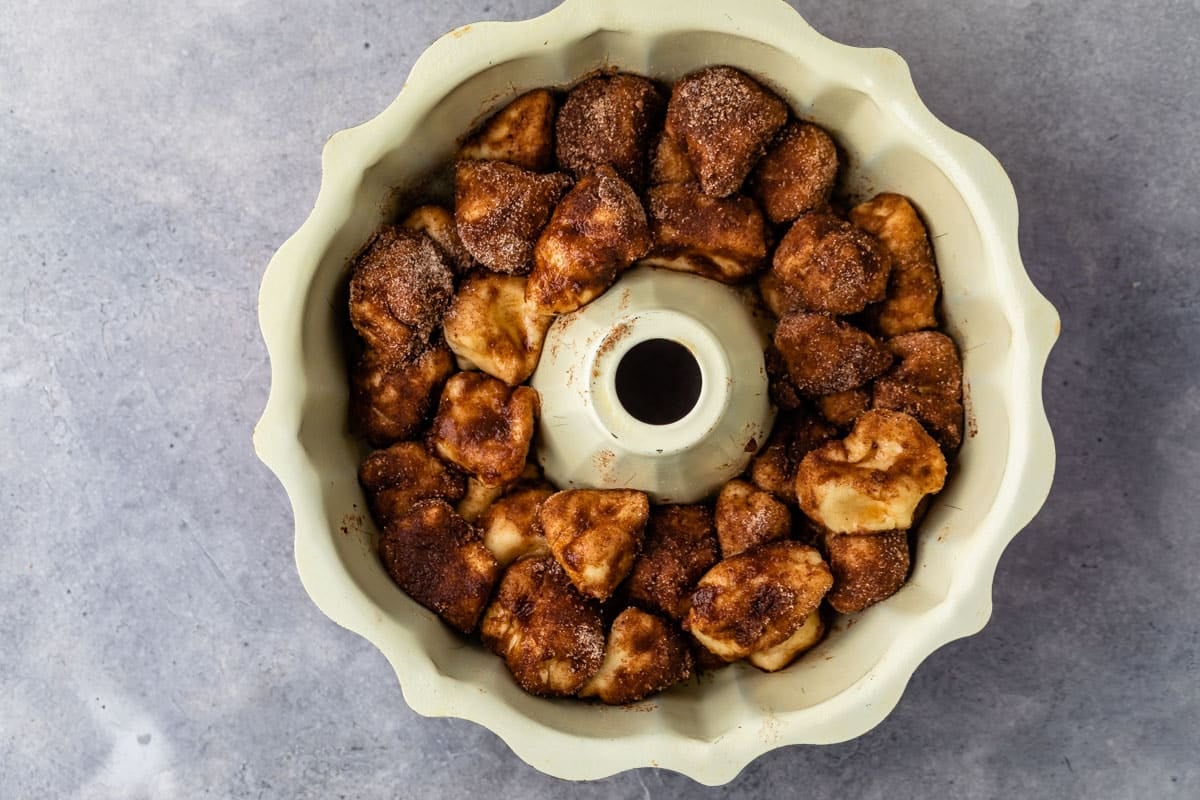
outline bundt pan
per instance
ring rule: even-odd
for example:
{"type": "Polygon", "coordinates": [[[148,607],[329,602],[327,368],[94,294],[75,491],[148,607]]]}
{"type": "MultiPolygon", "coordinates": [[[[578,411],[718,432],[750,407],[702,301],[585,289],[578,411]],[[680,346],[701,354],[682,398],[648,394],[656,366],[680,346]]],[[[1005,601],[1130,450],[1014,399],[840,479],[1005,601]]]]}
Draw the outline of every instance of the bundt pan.
{"type": "Polygon", "coordinates": [[[668,767],[709,785],[727,782],[756,757],[778,746],[846,741],[873,728],[895,707],[913,671],[935,648],[980,630],[990,616],[993,573],[1003,548],[1040,508],[1051,486],[1055,452],[1041,397],[1042,369],[1059,329],[1057,313],[1030,282],[1018,254],[1016,199],[1004,169],[981,145],[937,121],[918,98],[905,63],[894,51],[848,47],[824,38],[779,0],[607,0],[568,0],[551,12],[526,22],[469,24],[441,38],[418,59],[395,101],[375,119],[332,136],[323,151],[323,181],[312,215],[272,258],[262,283],[258,310],[273,369],[269,402],[253,434],[257,452],[282,483],[293,505],[297,567],[308,594],[331,619],[370,640],[392,663],[407,703],[422,715],[467,718],[496,732],[526,763],[563,779],[591,779],[642,766],[668,767]],[[911,579],[898,594],[853,618],[841,617],[823,643],[782,673],[765,674],[738,663],[628,709],[540,699],[521,692],[497,657],[469,645],[392,583],[374,552],[376,534],[355,474],[363,447],[348,431],[344,297],[349,261],[405,194],[450,160],[459,136],[516,95],[534,87],[568,85],[597,68],[612,67],[669,80],[717,62],[742,68],[787,98],[797,113],[827,128],[846,150],[848,191],[858,199],[886,189],[912,197],[928,225],[944,285],[942,313],[963,354],[970,430],[946,489],[936,498],[921,530],[911,579]]]}

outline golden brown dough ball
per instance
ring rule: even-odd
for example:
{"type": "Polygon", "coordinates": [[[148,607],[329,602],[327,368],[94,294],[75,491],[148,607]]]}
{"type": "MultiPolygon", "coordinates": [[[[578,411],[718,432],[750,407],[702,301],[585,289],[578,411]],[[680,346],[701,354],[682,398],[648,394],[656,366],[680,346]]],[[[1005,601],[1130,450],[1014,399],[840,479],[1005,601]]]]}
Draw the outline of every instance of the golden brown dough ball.
{"type": "Polygon", "coordinates": [[[550,218],[555,204],[570,185],[570,179],[561,173],[539,174],[502,161],[480,161],[465,160],[457,162],[455,177],[455,222],[463,245],[476,260],[493,271],[510,274],[529,273],[535,244],[540,233],[550,218]]]}
{"type": "Polygon", "coordinates": [[[848,534],[827,535],[826,550],[834,578],[834,586],[827,599],[830,606],[840,613],[856,613],[889,597],[901,588],[907,577],[911,562],[906,531],[893,531],[881,533],[860,535],[848,534]]]}
{"type": "Polygon", "coordinates": [[[864,388],[856,388],[815,398],[815,404],[823,417],[830,423],[839,427],[845,427],[851,425],[855,420],[869,409],[871,405],[871,394],[864,388]]]}
{"type": "Polygon", "coordinates": [[[841,315],[853,314],[884,298],[891,266],[891,256],[878,240],[868,233],[830,214],[815,212],[800,217],[784,236],[774,254],[771,272],[778,283],[772,287],[782,294],[782,311],[806,310],[841,315]]]}
{"type": "Polygon", "coordinates": [[[553,168],[554,150],[554,132],[556,101],[553,94],[545,89],[536,89],[519,96],[485,122],[481,128],[465,142],[458,154],[459,159],[504,161],[530,171],[545,172],[553,168]]]}
{"type": "Polygon", "coordinates": [[[687,613],[691,591],[696,582],[719,558],[718,544],[712,511],[708,507],[700,505],[661,505],[651,509],[642,551],[635,563],[626,585],[630,600],[645,609],[663,614],[673,619],[680,619],[687,613]]]}
{"type": "Polygon", "coordinates": [[[582,697],[595,697],[606,704],[617,705],[635,702],[690,678],[692,673],[692,658],[685,638],[674,626],[654,615],[632,607],[624,610],[614,619],[607,640],[604,660],[599,670],[578,694],[582,697]]]}
{"type": "Polygon", "coordinates": [[[838,432],[816,416],[800,411],[779,414],[767,443],[751,462],[750,475],[752,481],[759,488],[772,493],[776,498],[790,505],[796,505],[795,477],[798,466],[805,455],[835,437],[838,432]]]}
{"type": "Polygon", "coordinates": [[[401,224],[402,228],[426,234],[439,248],[456,275],[466,274],[473,265],[473,260],[463,244],[457,230],[452,212],[438,205],[424,205],[418,207],[408,214],[401,224]]]}
{"type": "Polygon", "coordinates": [[[641,546],[649,513],[649,503],[646,495],[640,491],[619,489],[610,490],[582,489],[561,491],[546,499],[539,508],[537,518],[552,553],[577,589],[583,594],[601,601],[606,600],[629,573],[641,546]]]}
{"type": "Polygon", "coordinates": [[[583,176],[559,203],[536,245],[535,264],[526,289],[526,297],[533,309],[544,315],[568,313],[586,304],[607,290],[621,273],[648,251],[651,243],[645,212],[637,195],[611,168],[604,166],[583,176]]]}
{"type": "Polygon", "coordinates": [[[697,183],[670,183],[653,186],[647,193],[653,249],[645,263],[700,275],[727,283],[736,283],[749,277],[764,266],[767,254],[766,227],[761,212],[750,198],[737,194],[717,199],[704,194],[697,183]]]}
{"type": "Polygon", "coordinates": [[[453,357],[444,343],[438,342],[409,362],[396,363],[372,349],[367,349],[351,374],[350,417],[354,426],[373,446],[384,447],[394,442],[415,437],[424,426],[443,384],[454,371],[453,357]]]}
{"type": "Polygon", "coordinates": [[[787,537],[791,529],[791,515],[787,507],[768,492],[759,489],[752,484],[742,480],[733,480],[725,484],[718,496],[715,509],[715,525],[722,557],[727,558],[765,543],[787,537]]]}
{"type": "Polygon", "coordinates": [[[941,450],[916,419],[904,413],[875,409],[860,416],[851,432],[844,440],[830,442],[808,453],[801,462],[796,479],[796,491],[800,507],[807,516],[833,533],[869,533],[908,529],[912,525],[914,513],[923,496],[941,491],[946,475],[946,462],[941,450]]]}
{"type": "Polygon", "coordinates": [[[757,166],[754,178],[755,193],[770,220],[777,224],[793,220],[805,213],[820,209],[827,205],[834,185],[838,167],[837,148],[832,138],[820,127],[806,122],[792,121],[783,130],[757,166]]]}
{"type": "Polygon", "coordinates": [[[894,337],[883,344],[899,360],[873,384],[873,402],[875,407],[905,412],[916,418],[936,439],[946,453],[953,453],[961,445],[964,420],[962,397],[962,368],[956,345],[948,336],[935,331],[919,331],[894,337]]]}
{"type": "Polygon", "coordinates": [[[351,322],[368,347],[375,351],[377,358],[399,363],[406,362],[423,350],[440,321],[453,293],[453,273],[436,244],[427,236],[395,226],[384,226],[356,259],[351,279],[349,307],[351,322]]]}
{"type": "Polygon", "coordinates": [[[823,314],[801,312],[781,318],[774,336],[774,343],[787,365],[790,378],[800,392],[810,395],[826,395],[859,387],[881,374],[892,363],[892,356],[867,333],[846,323],[823,314]]]}
{"type": "Polygon", "coordinates": [[[477,368],[514,386],[525,381],[532,375],[539,361],[545,336],[552,319],[538,314],[526,301],[527,278],[480,271],[468,276],[460,286],[445,316],[444,333],[447,342],[464,368],[477,368]]]}
{"type": "Polygon", "coordinates": [[[723,197],[737,191],[774,136],[787,121],[789,108],[779,97],[739,70],[726,66],[714,66],[688,75],[675,84],[668,105],[666,120],[666,131],[682,144],[706,194],[716,197],[723,197]]]}
{"type": "Polygon", "coordinates": [[[483,541],[502,567],[506,567],[519,557],[549,555],[550,551],[537,519],[538,509],[545,500],[556,492],[552,486],[545,484],[526,488],[517,488],[492,503],[479,517],[478,523],[483,532],[483,541]]]}
{"type": "Polygon", "coordinates": [[[556,128],[557,142],[556,147],[559,164],[580,177],[601,166],[610,166],[630,185],[637,187],[644,185],[653,131],[660,124],[666,102],[654,83],[643,77],[626,74],[598,75],[584,81],[570,90],[559,113],[556,128]]]}
{"type": "Polygon", "coordinates": [[[443,390],[430,435],[430,443],[438,455],[472,475],[486,486],[505,486],[517,480],[522,474],[540,407],[540,399],[536,391],[526,386],[510,387],[500,380],[479,372],[462,372],[451,377],[443,390]]]}
{"type": "Polygon", "coordinates": [[[702,576],[692,594],[690,609],[682,625],[708,649],[727,661],[733,661],[784,642],[800,628],[832,586],[832,575],[817,549],[795,542],[774,542],[723,560],[702,576]]]}
{"type": "Polygon", "coordinates": [[[465,634],[473,631],[499,575],[499,566],[482,542],[478,531],[459,517],[447,503],[441,500],[422,500],[386,525],[379,543],[380,555],[386,570],[398,586],[418,602],[436,613],[451,626],[465,634]]]}
{"type": "Polygon", "coordinates": [[[567,696],[576,694],[601,667],[605,649],[605,636],[599,606],[578,593],[555,560],[547,556],[520,559],[507,568],[479,627],[484,645],[504,659],[515,680],[522,689],[538,696],[567,696]]]}
{"type": "Polygon", "coordinates": [[[796,632],[780,644],[750,653],[747,659],[754,667],[766,672],[776,672],[790,665],[801,655],[819,643],[824,636],[826,628],[819,609],[810,614],[796,632]]]}
{"type": "Polygon", "coordinates": [[[910,202],[901,195],[885,193],[855,207],[850,211],[850,220],[857,226],[877,237],[890,254],[892,266],[885,298],[876,313],[876,325],[885,337],[937,326],[936,305],[940,290],[940,282],[926,229],[910,202]]]}
{"type": "Polygon", "coordinates": [[[365,458],[359,469],[359,479],[366,492],[374,517],[381,528],[405,513],[419,500],[438,499],[453,503],[462,498],[465,490],[465,476],[429,453],[420,442],[400,442],[382,450],[375,451],[365,458]]]}

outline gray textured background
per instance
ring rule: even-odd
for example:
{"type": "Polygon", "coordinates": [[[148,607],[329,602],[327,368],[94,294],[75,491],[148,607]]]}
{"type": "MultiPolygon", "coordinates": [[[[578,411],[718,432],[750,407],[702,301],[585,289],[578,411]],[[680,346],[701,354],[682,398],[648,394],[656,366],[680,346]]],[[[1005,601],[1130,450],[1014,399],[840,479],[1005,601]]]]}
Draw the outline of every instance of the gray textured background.
{"type": "MultiPolygon", "coordinates": [[[[292,562],[290,512],[281,489],[252,454],[249,433],[267,394],[268,369],[255,318],[256,285],[271,253],[306,217],[319,185],[319,149],[330,133],[374,115],[392,99],[415,57],[440,32],[482,18],[521,18],[550,8],[551,0],[417,3],[119,2],[26,4],[0,1],[0,490],[0,797],[367,797],[371,796],[654,797],[717,796],[676,774],[645,770],[573,787],[528,769],[493,735],[469,722],[420,719],[405,707],[386,661],[366,642],[326,621],[302,592],[292,562]]],[[[1087,797],[1192,798],[1200,796],[1200,578],[1200,272],[1200,158],[1200,4],[1193,2],[971,2],[956,10],[934,0],[822,3],[796,3],[819,31],[852,44],[891,46],[907,57],[919,90],[936,115],[986,144],[1009,169],[1022,207],[1021,243],[1032,277],[1062,312],[1065,333],[1049,363],[1045,391],[1059,449],[1058,479],[1044,511],[1007,551],[996,578],[994,619],[981,635],[943,649],[920,668],[893,716],[866,737],[836,747],[779,749],[753,763],[727,790],[737,798],[798,791],[814,797],[1087,797]]]]}

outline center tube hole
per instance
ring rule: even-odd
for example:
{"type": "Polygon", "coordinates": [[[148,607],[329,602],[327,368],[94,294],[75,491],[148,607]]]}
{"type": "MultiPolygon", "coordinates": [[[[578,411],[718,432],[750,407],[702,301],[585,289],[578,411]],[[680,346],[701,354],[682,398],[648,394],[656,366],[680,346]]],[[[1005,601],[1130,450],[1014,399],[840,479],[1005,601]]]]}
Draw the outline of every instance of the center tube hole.
{"type": "Polygon", "coordinates": [[[657,338],[644,341],[634,346],[623,356],[616,370],[615,381],[616,394],[621,404],[630,415],[644,423],[652,425],[666,425],[682,419],[694,408],[700,396],[703,383],[702,373],[695,357],[687,347],[672,340],[657,338]]]}

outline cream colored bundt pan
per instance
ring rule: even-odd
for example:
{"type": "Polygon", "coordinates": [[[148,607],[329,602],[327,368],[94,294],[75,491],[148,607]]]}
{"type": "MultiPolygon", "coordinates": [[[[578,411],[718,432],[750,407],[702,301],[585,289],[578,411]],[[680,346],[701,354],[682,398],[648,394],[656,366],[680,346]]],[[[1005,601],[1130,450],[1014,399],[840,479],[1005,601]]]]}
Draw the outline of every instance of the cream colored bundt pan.
{"type": "Polygon", "coordinates": [[[1031,283],[1019,259],[1015,192],[1000,165],[982,146],[938,122],[919,100],[903,60],[893,51],[842,46],[818,34],[779,0],[607,0],[569,0],[551,12],[526,22],[471,24],[440,38],[419,58],[396,100],[374,120],[332,136],[324,150],[322,186],[312,215],[272,258],[260,292],[260,318],[273,369],[269,401],[253,437],[258,454],[280,479],[293,503],[297,568],[308,594],[331,619],[370,640],[391,661],[408,704],[422,715],[460,717],[485,725],[535,768],[566,779],[589,779],[647,765],[673,769],[708,785],[727,782],[756,757],[783,744],[839,742],[868,732],[896,705],[913,671],[935,648],[980,630],[990,616],[992,576],[1003,548],[1043,504],[1053,477],[1054,449],[1041,398],[1042,369],[1059,329],[1057,313],[1031,283]],[[768,675],[738,663],[628,709],[534,698],[516,687],[499,659],[458,637],[389,581],[373,550],[374,531],[355,472],[363,447],[347,432],[344,291],[349,261],[402,196],[450,159],[458,136],[517,94],[534,87],[566,85],[598,67],[613,67],[668,80],[717,62],[741,67],[786,97],[798,114],[829,129],[848,152],[850,190],[861,198],[885,189],[911,196],[929,225],[945,289],[942,311],[963,352],[971,431],[947,488],[936,500],[923,526],[911,580],[897,595],[854,618],[842,617],[822,644],[783,673],[768,675]]]}

